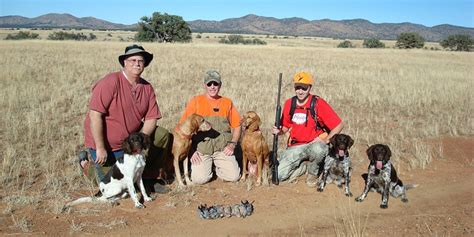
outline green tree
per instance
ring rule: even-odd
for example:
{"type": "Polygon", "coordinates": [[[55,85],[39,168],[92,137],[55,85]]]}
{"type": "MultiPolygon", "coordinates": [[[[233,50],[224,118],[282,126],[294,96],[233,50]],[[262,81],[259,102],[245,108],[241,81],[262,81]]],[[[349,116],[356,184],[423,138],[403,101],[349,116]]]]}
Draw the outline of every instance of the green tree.
{"type": "Polygon", "coordinates": [[[419,35],[418,33],[411,32],[407,32],[405,33],[401,33],[397,38],[396,47],[403,49],[418,48],[423,48],[425,42],[424,38],[419,35]]]}
{"type": "Polygon", "coordinates": [[[172,15],[168,15],[167,13],[162,14],[159,12],[154,12],[152,17],[143,16],[138,24],[138,32],[135,36],[136,41],[163,42],[190,42],[192,39],[191,31],[189,25],[185,22],[181,16],[172,15]]]}
{"type": "Polygon", "coordinates": [[[340,43],[339,43],[337,47],[340,48],[352,48],[356,47],[352,44],[352,42],[348,40],[346,40],[344,41],[340,43]]]}
{"type": "Polygon", "coordinates": [[[459,51],[473,51],[474,41],[469,35],[462,35],[458,34],[456,35],[451,35],[447,38],[440,42],[440,45],[444,48],[449,48],[450,50],[459,51]]]}
{"type": "Polygon", "coordinates": [[[363,46],[366,48],[385,48],[385,44],[378,39],[372,38],[370,39],[365,39],[363,43],[363,46]]]}

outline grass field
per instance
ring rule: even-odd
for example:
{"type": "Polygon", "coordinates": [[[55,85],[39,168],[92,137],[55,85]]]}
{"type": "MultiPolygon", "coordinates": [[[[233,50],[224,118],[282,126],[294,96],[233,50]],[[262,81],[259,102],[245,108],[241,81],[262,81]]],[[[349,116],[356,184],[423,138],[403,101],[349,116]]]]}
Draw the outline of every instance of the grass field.
{"type": "MultiPolygon", "coordinates": [[[[283,72],[282,98],[288,98],[294,94],[290,77],[297,72],[304,69],[316,76],[315,85],[312,92],[319,95],[331,104],[346,123],[346,127],[343,132],[351,135],[357,145],[352,154],[363,156],[365,151],[364,146],[376,143],[387,143],[392,149],[395,162],[402,160],[410,164],[396,169],[424,168],[434,158],[440,158],[442,153],[438,145],[430,142],[433,137],[474,135],[473,100],[474,53],[419,50],[379,49],[341,49],[335,48],[339,41],[327,39],[269,39],[267,46],[236,46],[217,44],[218,39],[211,34],[208,38],[202,38],[189,44],[162,44],[144,43],[144,47],[155,55],[155,59],[145,71],[143,75],[154,87],[163,117],[157,124],[169,129],[174,127],[187,102],[192,96],[202,92],[202,76],[207,69],[216,69],[221,72],[223,83],[222,95],[232,98],[241,114],[249,110],[255,110],[263,120],[263,134],[271,142],[269,129],[273,125],[278,74],[283,72]]],[[[43,203],[53,202],[45,211],[56,213],[60,211],[69,194],[85,185],[78,172],[75,155],[83,143],[82,123],[86,112],[92,84],[109,72],[120,70],[117,57],[130,42],[111,41],[69,42],[34,40],[30,41],[1,41],[0,118],[0,200],[8,204],[7,212],[26,206],[38,207],[43,203]]]]}

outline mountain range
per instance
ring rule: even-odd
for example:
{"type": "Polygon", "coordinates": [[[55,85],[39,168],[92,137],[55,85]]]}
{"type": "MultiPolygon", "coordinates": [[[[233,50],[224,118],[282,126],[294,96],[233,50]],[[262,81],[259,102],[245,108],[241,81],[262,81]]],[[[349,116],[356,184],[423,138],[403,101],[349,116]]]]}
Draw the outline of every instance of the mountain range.
{"type": "MultiPolygon", "coordinates": [[[[367,39],[371,38],[384,39],[396,39],[399,34],[405,32],[415,32],[419,34],[428,41],[438,42],[454,34],[461,34],[468,35],[474,38],[474,28],[463,27],[446,24],[429,27],[423,25],[406,22],[402,23],[373,23],[364,19],[340,20],[335,20],[325,19],[312,21],[297,17],[280,19],[272,17],[267,17],[250,14],[239,18],[231,18],[218,21],[200,20],[188,21],[192,32],[234,33],[237,34],[260,34],[277,35],[300,36],[311,36],[335,38],[340,39],[367,39]]],[[[0,28],[75,28],[135,30],[138,24],[128,25],[114,23],[92,17],[86,17],[78,18],[69,14],[60,14],[52,13],[33,18],[28,18],[20,16],[0,16],[0,28]]]]}

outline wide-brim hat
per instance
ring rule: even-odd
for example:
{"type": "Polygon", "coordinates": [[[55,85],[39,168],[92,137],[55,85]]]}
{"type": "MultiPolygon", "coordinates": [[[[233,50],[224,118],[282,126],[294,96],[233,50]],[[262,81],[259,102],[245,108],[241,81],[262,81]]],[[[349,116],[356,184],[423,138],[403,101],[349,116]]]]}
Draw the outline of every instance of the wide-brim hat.
{"type": "Polygon", "coordinates": [[[119,62],[122,67],[124,67],[124,60],[129,57],[135,55],[142,55],[144,58],[144,67],[147,67],[149,64],[153,59],[153,54],[150,53],[146,51],[143,47],[139,45],[134,44],[129,46],[128,45],[125,49],[125,53],[124,54],[119,56],[118,59],[119,62]]]}

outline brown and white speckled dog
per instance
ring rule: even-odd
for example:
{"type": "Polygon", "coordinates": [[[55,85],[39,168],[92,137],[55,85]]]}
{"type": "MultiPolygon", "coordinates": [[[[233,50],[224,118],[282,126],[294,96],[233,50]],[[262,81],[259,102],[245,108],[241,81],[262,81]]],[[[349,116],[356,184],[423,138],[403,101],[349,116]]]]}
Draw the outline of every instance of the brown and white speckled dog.
{"type": "Polygon", "coordinates": [[[381,144],[376,144],[369,147],[366,152],[370,163],[368,169],[368,174],[365,175],[365,187],[363,193],[354,200],[361,202],[367,197],[368,192],[372,189],[382,194],[382,199],[380,208],[388,208],[388,204],[389,194],[396,198],[401,197],[402,202],[408,202],[406,195],[406,189],[413,188],[418,185],[408,185],[404,186],[402,182],[397,175],[396,171],[390,160],[391,154],[391,150],[387,145],[381,144]]]}

